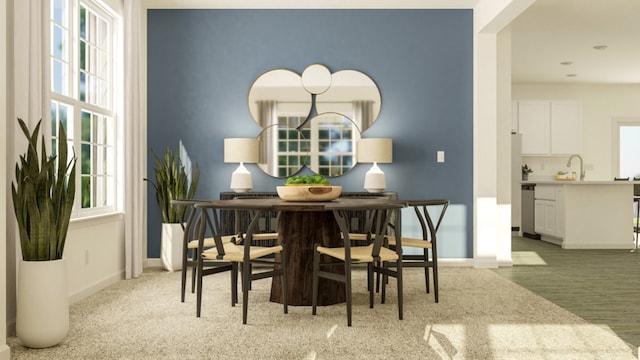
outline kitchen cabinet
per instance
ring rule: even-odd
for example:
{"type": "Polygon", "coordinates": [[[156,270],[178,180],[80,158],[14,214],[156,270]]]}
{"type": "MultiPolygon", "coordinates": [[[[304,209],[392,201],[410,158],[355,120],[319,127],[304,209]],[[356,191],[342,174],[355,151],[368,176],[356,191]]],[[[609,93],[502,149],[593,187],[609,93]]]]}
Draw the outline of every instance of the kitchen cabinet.
{"type": "Polygon", "coordinates": [[[640,182],[624,181],[539,181],[534,183],[535,219],[534,229],[540,236],[541,240],[561,246],[565,249],[625,249],[629,250],[635,248],[634,237],[634,214],[631,202],[634,191],[634,186],[640,182]]]}
{"type": "Polygon", "coordinates": [[[537,185],[535,189],[535,232],[543,236],[561,239],[564,234],[564,227],[563,210],[564,206],[563,189],[561,186],[549,185],[537,185]]]}
{"type": "Polygon", "coordinates": [[[512,117],[512,128],[517,127],[517,133],[522,134],[522,155],[561,155],[580,154],[582,150],[582,102],[570,100],[520,100],[513,103],[512,116],[517,118],[515,122],[512,117]]]}

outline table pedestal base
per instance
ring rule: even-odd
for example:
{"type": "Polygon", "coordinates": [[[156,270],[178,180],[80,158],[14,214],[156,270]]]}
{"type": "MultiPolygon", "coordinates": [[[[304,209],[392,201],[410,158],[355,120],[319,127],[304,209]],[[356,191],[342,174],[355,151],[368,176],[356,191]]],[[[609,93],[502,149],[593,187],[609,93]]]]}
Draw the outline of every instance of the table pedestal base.
{"type": "MultiPolygon", "coordinates": [[[[282,211],[279,216],[278,225],[278,242],[287,246],[287,276],[288,286],[287,293],[289,305],[312,305],[312,284],[314,244],[330,247],[337,247],[344,246],[340,237],[340,232],[332,212],[322,211],[282,211]]],[[[344,283],[319,278],[318,305],[329,305],[346,302],[344,283]]],[[[272,284],[270,301],[282,303],[282,283],[280,277],[274,277],[272,284]]],[[[344,274],[344,266],[335,266],[332,270],[337,273],[344,274]]]]}

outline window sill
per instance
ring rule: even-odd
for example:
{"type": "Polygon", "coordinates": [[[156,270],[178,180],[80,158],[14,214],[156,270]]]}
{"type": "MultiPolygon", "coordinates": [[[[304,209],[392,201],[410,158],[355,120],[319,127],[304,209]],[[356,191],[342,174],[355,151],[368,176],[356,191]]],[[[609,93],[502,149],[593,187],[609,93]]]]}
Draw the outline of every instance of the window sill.
{"type": "Polygon", "coordinates": [[[123,212],[111,212],[103,214],[95,215],[89,215],[73,218],[71,219],[70,224],[75,226],[80,225],[87,225],[117,221],[121,220],[125,217],[123,212]]]}

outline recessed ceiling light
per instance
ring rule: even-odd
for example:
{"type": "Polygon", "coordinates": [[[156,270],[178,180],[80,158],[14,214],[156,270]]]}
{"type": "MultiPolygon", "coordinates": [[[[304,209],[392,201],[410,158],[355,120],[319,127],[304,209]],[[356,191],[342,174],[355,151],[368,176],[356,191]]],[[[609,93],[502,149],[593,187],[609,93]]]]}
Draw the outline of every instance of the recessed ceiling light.
{"type": "Polygon", "coordinates": [[[559,63],[562,65],[570,65],[574,63],[570,61],[569,61],[564,61],[559,63]]]}
{"type": "Polygon", "coordinates": [[[606,45],[596,45],[598,46],[594,46],[593,49],[598,50],[604,50],[608,48],[608,46],[606,45]]]}
{"type": "Polygon", "coordinates": [[[578,75],[576,74],[566,74],[566,77],[575,77],[578,75]]]}

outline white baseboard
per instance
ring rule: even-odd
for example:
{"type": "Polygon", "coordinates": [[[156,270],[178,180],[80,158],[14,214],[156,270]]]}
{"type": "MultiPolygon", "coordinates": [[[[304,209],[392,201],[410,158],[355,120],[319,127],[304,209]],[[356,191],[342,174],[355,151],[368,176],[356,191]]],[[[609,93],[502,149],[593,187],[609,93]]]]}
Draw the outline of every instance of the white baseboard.
{"type": "Polygon", "coordinates": [[[69,304],[73,304],[73,303],[83,299],[99,291],[124,279],[124,271],[122,271],[117,273],[110,276],[104,278],[88,286],[81,290],[69,295],[69,304]]]}
{"type": "Polygon", "coordinates": [[[461,258],[438,258],[438,265],[440,266],[453,267],[472,267],[474,263],[473,259],[461,258]]]}
{"type": "Polygon", "coordinates": [[[162,263],[160,258],[147,258],[144,263],[143,268],[162,268],[162,263]]]}
{"type": "Polygon", "coordinates": [[[0,360],[9,360],[10,358],[10,348],[8,345],[4,344],[2,345],[0,345],[0,360]]]}

